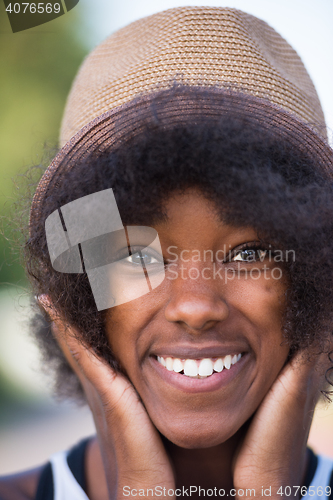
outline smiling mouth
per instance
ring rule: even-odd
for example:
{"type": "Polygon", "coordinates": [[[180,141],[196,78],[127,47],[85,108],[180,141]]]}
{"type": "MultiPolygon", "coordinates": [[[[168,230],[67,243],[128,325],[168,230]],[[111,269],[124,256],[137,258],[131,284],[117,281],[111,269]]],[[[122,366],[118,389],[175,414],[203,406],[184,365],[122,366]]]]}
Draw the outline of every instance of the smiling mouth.
{"type": "Polygon", "coordinates": [[[220,373],[224,369],[228,370],[240,360],[242,356],[242,352],[238,354],[228,355],[218,358],[190,359],[181,359],[168,356],[168,357],[157,356],[157,361],[169,371],[172,371],[184,375],[188,377],[201,379],[209,377],[214,373],[220,373]]]}

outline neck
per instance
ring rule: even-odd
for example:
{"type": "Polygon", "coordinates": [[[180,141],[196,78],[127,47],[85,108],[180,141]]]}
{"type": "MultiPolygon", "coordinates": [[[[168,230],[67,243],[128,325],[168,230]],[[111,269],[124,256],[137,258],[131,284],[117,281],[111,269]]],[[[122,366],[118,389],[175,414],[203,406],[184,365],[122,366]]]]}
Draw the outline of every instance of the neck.
{"type": "MultiPolygon", "coordinates": [[[[164,443],[174,467],[177,488],[188,488],[196,486],[206,490],[215,488],[228,490],[233,487],[232,474],[232,466],[234,457],[238,447],[242,440],[245,431],[242,429],[227,441],[214,447],[197,449],[187,449],[179,447],[162,437],[164,443]]],[[[196,496],[192,495],[193,499],[196,496]]]]}

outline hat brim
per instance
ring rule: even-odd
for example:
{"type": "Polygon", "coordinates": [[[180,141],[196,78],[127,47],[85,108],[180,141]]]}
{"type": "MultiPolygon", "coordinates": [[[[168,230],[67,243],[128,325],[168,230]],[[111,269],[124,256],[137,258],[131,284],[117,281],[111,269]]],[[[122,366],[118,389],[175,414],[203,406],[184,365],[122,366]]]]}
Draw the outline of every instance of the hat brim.
{"type": "Polygon", "coordinates": [[[231,90],[218,88],[191,88],[187,87],[167,90],[147,94],[107,112],[91,121],[66,143],[53,160],[43,175],[37,187],[33,200],[30,215],[30,228],[36,222],[40,221],[43,210],[43,202],[51,191],[56,190],[60,179],[70,169],[74,168],[82,160],[93,154],[101,154],[114,151],[123,143],[138,135],[149,126],[156,125],[169,129],[182,124],[200,122],[203,118],[218,121],[233,114],[261,129],[266,130],[300,151],[306,156],[312,158],[320,170],[331,179],[333,175],[333,150],[311,125],[302,122],[294,115],[263,99],[231,90]],[[160,104],[157,116],[155,107],[157,100],[160,104]]]}

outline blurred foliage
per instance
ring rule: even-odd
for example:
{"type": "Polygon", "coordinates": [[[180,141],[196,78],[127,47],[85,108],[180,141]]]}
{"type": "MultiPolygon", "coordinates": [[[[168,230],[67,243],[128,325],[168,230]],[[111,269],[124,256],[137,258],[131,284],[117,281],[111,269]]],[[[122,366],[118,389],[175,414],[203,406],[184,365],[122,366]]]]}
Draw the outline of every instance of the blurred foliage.
{"type": "MultiPolygon", "coordinates": [[[[0,288],[7,283],[25,285],[25,280],[17,243],[19,232],[16,220],[18,208],[22,203],[17,203],[17,199],[23,196],[27,197],[27,183],[24,173],[30,166],[46,162],[44,147],[56,147],[61,118],[65,103],[72,81],[81,62],[88,50],[80,39],[78,34],[80,27],[79,9],[74,9],[67,14],[47,24],[18,33],[12,33],[2,0],[0,0],[0,288]],[[19,184],[23,189],[17,189],[19,184]],[[19,174],[23,174],[20,181],[19,174]]],[[[19,388],[0,369],[0,423],[4,417],[6,408],[11,410],[16,401],[23,405],[24,398],[19,388]]],[[[1,331],[0,335],[8,335],[12,332],[1,331]]]]}
{"type": "Polygon", "coordinates": [[[23,195],[17,192],[14,181],[18,174],[24,172],[30,166],[45,161],[43,150],[45,146],[56,146],[62,113],[72,80],[88,48],[84,46],[78,34],[80,27],[79,9],[75,9],[55,20],[41,26],[13,34],[2,1],[0,1],[0,214],[1,220],[0,251],[0,286],[6,283],[24,283],[24,274],[17,251],[13,252],[11,248],[16,237],[15,224],[11,224],[11,219],[15,218],[17,209],[15,203],[16,198],[23,195]]]}

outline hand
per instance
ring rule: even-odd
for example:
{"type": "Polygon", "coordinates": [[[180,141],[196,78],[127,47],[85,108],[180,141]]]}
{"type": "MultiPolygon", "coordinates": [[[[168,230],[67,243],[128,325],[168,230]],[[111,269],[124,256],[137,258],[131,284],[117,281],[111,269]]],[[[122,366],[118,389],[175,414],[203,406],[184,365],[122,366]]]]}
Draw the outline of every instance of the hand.
{"type": "Polygon", "coordinates": [[[175,489],[175,482],[170,462],[159,435],[150,419],[133,386],[125,376],[116,372],[103,360],[99,358],[79,340],[80,336],[72,327],[65,325],[46,296],[41,296],[40,302],[53,321],[52,330],[66,357],[79,378],[84,390],[95,421],[98,439],[103,461],[110,499],[118,499],[123,498],[123,487],[128,486],[132,489],[145,489],[160,486],[175,489]]]}
{"type": "MultiPolygon", "coordinates": [[[[329,365],[327,352],[317,356],[312,354],[310,362],[307,355],[311,352],[300,352],[285,366],[260,405],[251,422],[243,442],[236,455],[234,462],[234,488],[239,489],[256,489],[256,497],[263,497],[262,488],[266,489],[271,487],[271,498],[277,498],[281,500],[285,496],[277,495],[277,491],[281,485],[284,493],[284,486],[302,486],[306,465],[306,446],[315,406],[319,397],[320,385],[324,374],[329,365]]],[[[293,494],[297,491],[292,489],[293,494]]]]}

